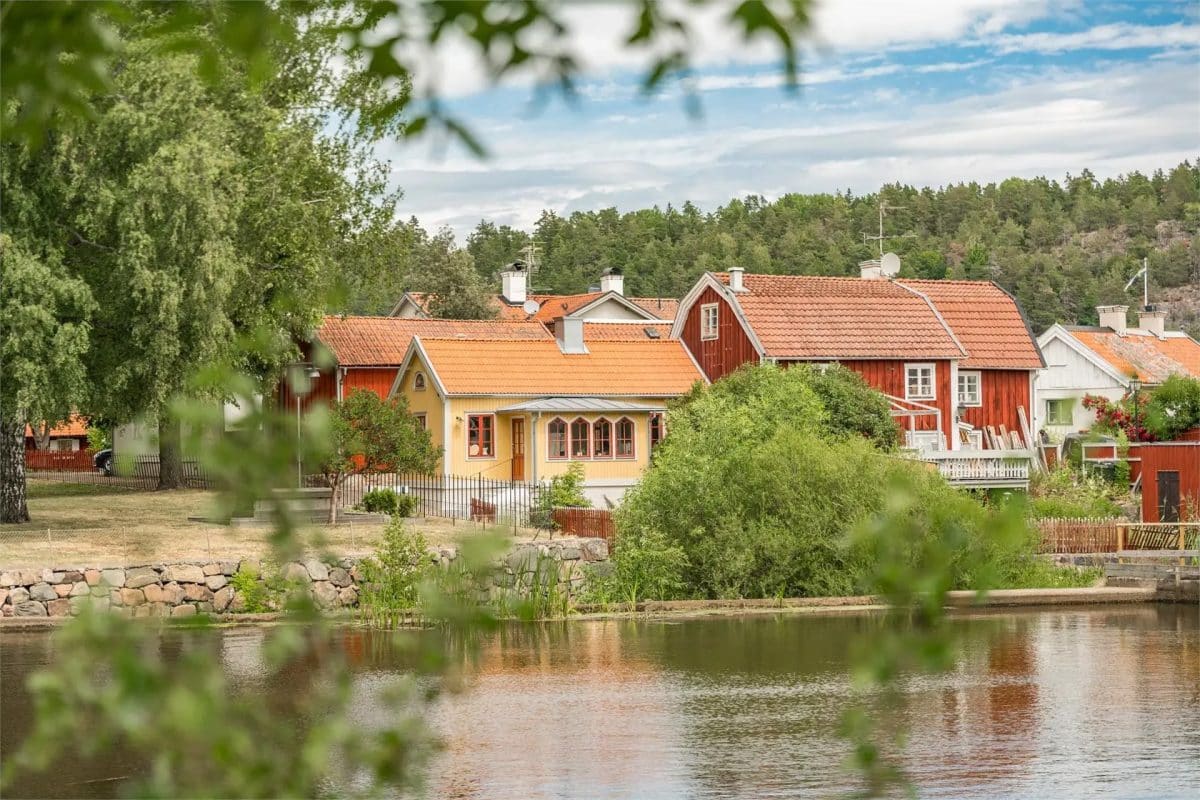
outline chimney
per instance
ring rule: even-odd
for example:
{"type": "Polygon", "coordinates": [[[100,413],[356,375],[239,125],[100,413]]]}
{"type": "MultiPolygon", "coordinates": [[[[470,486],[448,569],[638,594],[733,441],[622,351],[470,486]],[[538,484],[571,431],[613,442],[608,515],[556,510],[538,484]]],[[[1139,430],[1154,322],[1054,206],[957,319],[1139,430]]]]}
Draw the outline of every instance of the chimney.
{"type": "Polygon", "coordinates": [[[617,293],[623,295],[623,274],[620,268],[615,267],[606,270],[602,273],[600,281],[600,292],[606,292],[612,291],[617,293]]]}
{"type": "Polygon", "coordinates": [[[1112,306],[1097,306],[1100,326],[1112,329],[1119,336],[1125,336],[1127,332],[1127,316],[1128,306],[1120,305],[1112,306]]]}
{"type": "Polygon", "coordinates": [[[879,280],[884,278],[881,261],[877,259],[863,261],[859,263],[860,273],[861,278],[867,280],[879,280]]]}
{"type": "Polygon", "coordinates": [[[507,269],[500,274],[502,284],[501,288],[502,300],[511,305],[520,305],[526,302],[527,298],[526,285],[527,272],[525,263],[518,260],[509,265],[507,269]]]}
{"type": "Polygon", "coordinates": [[[736,293],[741,293],[747,291],[744,285],[743,277],[744,275],[744,268],[735,266],[728,269],[729,279],[729,286],[732,291],[736,293]]]}
{"type": "Polygon", "coordinates": [[[584,342],[584,319],[575,317],[564,316],[554,319],[554,330],[556,339],[561,352],[565,354],[585,354],[589,352],[584,342]]]}
{"type": "Polygon", "coordinates": [[[1147,306],[1145,309],[1138,312],[1138,328],[1143,331],[1149,332],[1160,338],[1164,337],[1165,331],[1165,324],[1166,312],[1158,310],[1153,306],[1147,306]]]}

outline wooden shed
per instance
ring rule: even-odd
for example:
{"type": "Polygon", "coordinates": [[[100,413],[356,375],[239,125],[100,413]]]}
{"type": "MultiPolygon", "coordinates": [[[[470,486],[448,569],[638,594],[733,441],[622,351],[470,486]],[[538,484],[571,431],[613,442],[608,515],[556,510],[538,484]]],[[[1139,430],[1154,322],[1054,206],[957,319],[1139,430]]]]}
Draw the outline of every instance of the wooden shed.
{"type": "Polygon", "coordinates": [[[1158,443],[1142,443],[1140,447],[1142,486],[1142,521],[1147,522],[1175,522],[1188,519],[1195,519],[1200,513],[1200,441],[1174,441],[1158,443]]]}

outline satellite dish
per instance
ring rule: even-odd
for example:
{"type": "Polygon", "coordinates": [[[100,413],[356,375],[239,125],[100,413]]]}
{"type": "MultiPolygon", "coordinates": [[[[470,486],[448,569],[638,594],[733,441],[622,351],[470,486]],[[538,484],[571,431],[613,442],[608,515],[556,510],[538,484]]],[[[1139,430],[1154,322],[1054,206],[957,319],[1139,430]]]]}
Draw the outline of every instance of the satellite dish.
{"type": "Polygon", "coordinates": [[[523,311],[528,315],[534,315],[540,310],[540,304],[534,300],[526,300],[522,306],[523,311]]]}
{"type": "Polygon", "coordinates": [[[893,277],[897,275],[901,267],[901,262],[899,257],[894,253],[889,252],[882,255],[880,259],[880,269],[882,274],[886,277],[893,277]]]}

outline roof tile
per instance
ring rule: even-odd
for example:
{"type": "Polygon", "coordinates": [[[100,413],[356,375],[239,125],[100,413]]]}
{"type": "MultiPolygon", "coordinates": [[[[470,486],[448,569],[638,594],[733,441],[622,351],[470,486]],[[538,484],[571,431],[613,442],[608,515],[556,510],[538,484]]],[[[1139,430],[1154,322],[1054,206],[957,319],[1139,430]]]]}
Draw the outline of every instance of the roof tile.
{"type": "Polygon", "coordinates": [[[958,364],[964,368],[1038,369],[1044,366],[1039,350],[1015,300],[991,281],[907,280],[898,281],[927,295],[968,353],[968,357],[958,364]]]}
{"type": "Polygon", "coordinates": [[[553,341],[553,335],[539,322],[483,321],[352,316],[327,316],[314,337],[332,351],[338,363],[343,366],[389,366],[401,364],[414,335],[433,337],[448,337],[553,341]]]}
{"type": "Polygon", "coordinates": [[[1071,335],[1122,374],[1128,376],[1136,375],[1139,380],[1154,384],[1160,383],[1174,373],[1200,378],[1200,344],[1186,335],[1173,334],[1161,339],[1151,334],[1132,332],[1123,337],[1108,329],[1083,328],[1067,327],[1071,335]]]}

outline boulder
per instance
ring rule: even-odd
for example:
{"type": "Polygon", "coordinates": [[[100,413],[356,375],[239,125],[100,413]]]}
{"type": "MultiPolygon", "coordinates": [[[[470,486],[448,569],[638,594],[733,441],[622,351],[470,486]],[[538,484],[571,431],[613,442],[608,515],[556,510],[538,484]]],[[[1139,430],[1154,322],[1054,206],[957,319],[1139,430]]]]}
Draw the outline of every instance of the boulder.
{"type": "Polygon", "coordinates": [[[592,538],[594,539],[586,539],[582,541],[584,556],[584,561],[598,561],[607,560],[609,556],[609,552],[608,543],[602,539],[592,538]]]}
{"type": "Polygon", "coordinates": [[[261,573],[261,562],[251,559],[242,559],[239,563],[235,572],[245,572],[258,577],[261,573]]]}
{"type": "Polygon", "coordinates": [[[84,580],[83,573],[78,570],[66,570],[64,573],[64,577],[63,582],[70,583],[75,583],[84,580]]]}
{"type": "Polygon", "coordinates": [[[358,600],[358,592],[356,588],[352,587],[347,587],[342,589],[338,594],[338,603],[342,606],[348,607],[356,605],[358,600]]]}
{"type": "Polygon", "coordinates": [[[131,616],[135,618],[148,618],[154,615],[154,611],[152,606],[148,604],[143,604],[139,606],[131,608],[131,616]]]}
{"type": "Polygon", "coordinates": [[[222,575],[229,576],[236,574],[238,567],[238,563],[234,561],[224,561],[220,563],[222,575]]]}
{"type": "Polygon", "coordinates": [[[29,588],[30,599],[42,601],[47,601],[57,599],[58,595],[50,584],[45,582],[39,582],[29,588]]]}
{"type": "Polygon", "coordinates": [[[246,611],[247,605],[245,598],[240,592],[235,592],[226,610],[229,613],[242,613],[246,611]]]}
{"type": "Polygon", "coordinates": [[[13,614],[17,617],[44,617],[48,616],[46,608],[42,603],[32,600],[28,600],[23,602],[13,604],[13,614]]]}
{"type": "Polygon", "coordinates": [[[19,573],[18,581],[19,585],[30,586],[42,580],[40,571],[22,570],[19,573]]]}
{"type": "Polygon", "coordinates": [[[170,605],[176,605],[184,600],[184,589],[177,583],[170,583],[164,586],[157,584],[150,584],[143,589],[146,598],[148,602],[166,603],[170,605]]]}
{"type": "Polygon", "coordinates": [[[157,602],[147,604],[146,608],[150,609],[150,616],[155,617],[165,617],[170,616],[172,606],[165,603],[157,602]]]}
{"type": "Polygon", "coordinates": [[[202,614],[210,614],[214,612],[214,607],[212,603],[206,602],[200,602],[196,604],[197,611],[202,614]]]}
{"type": "Polygon", "coordinates": [[[222,567],[220,563],[213,562],[204,565],[202,569],[204,576],[212,576],[222,574],[222,567]]]}
{"type": "Polygon", "coordinates": [[[14,571],[4,571],[0,573],[0,587],[4,587],[8,588],[18,585],[19,577],[19,573],[14,571]]]}
{"type": "Polygon", "coordinates": [[[54,600],[48,601],[46,605],[48,615],[52,617],[62,617],[69,616],[71,612],[71,601],[65,598],[60,598],[54,600]]]}
{"type": "Polygon", "coordinates": [[[9,589],[5,588],[0,590],[0,606],[4,605],[8,601],[9,593],[10,595],[9,589]]]}
{"type": "Polygon", "coordinates": [[[86,581],[81,580],[74,583],[69,594],[70,597],[87,596],[90,592],[90,588],[86,581]]]}
{"type": "Polygon", "coordinates": [[[324,563],[317,559],[307,559],[304,563],[305,568],[313,581],[327,581],[329,578],[329,569],[324,563]]]}
{"type": "Polygon", "coordinates": [[[214,592],[221,589],[228,584],[228,579],[222,574],[214,574],[206,579],[205,584],[209,590],[214,591],[214,592]]]}
{"type": "Polygon", "coordinates": [[[151,567],[138,567],[126,571],[125,583],[125,587],[137,589],[159,582],[159,574],[151,567]]]}
{"type": "Polygon", "coordinates": [[[167,567],[164,574],[164,579],[170,581],[175,581],[181,583],[204,583],[205,575],[201,567],[193,564],[175,564],[167,567]]]}
{"type": "Polygon", "coordinates": [[[290,583],[294,582],[311,583],[311,577],[308,571],[303,564],[295,562],[290,562],[285,567],[282,574],[283,578],[290,583]]]}
{"type": "Polygon", "coordinates": [[[83,573],[84,579],[89,586],[97,586],[100,584],[102,575],[100,570],[94,569],[86,569],[83,573]]]}
{"type": "Polygon", "coordinates": [[[336,605],[339,595],[337,588],[327,581],[318,581],[313,584],[312,589],[312,595],[318,606],[322,608],[329,608],[336,605]]]}
{"type": "Polygon", "coordinates": [[[123,587],[125,583],[125,573],[124,569],[116,568],[106,569],[101,571],[100,582],[110,587],[117,588],[123,587]]]}
{"type": "Polygon", "coordinates": [[[184,598],[188,601],[193,602],[211,602],[214,596],[212,591],[202,584],[185,584],[183,587],[184,598]]]}
{"type": "Polygon", "coordinates": [[[128,607],[132,607],[142,605],[147,601],[144,592],[140,589],[123,588],[119,590],[121,605],[128,607]]]}
{"type": "Polygon", "coordinates": [[[329,570],[328,580],[335,586],[342,588],[350,586],[352,582],[349,572],[344,567],[335,567],[329,570]]]}
{"type": "Polygon", "coordinates": [[[213,608],[218,613],[224,613],[230,606],[234,597],[235,591],[232,586],[227,585],[215,591],[213,602],[213,608]]]}
{"type": "Polygon", "coordinates": [[[23,587],[15,587],[9,591],[9,602],[14,606],[20,603],[28,601],[30,598],[30,591],[23,587]]]}
{"type": "Polygon", "coordinates": [[[71,592],[73,588],[73,584],[61,583],[52,587],[58,598],[67,597],[71,592]]]}
{"type": "Polygon", "coordinates": [[[41,580],[46,583],[53,585],[59,584],[64,582],[66,575],[65,571],[57,571],[46,569],[41,572],[41,580]]]}
{"type": "Polygon", "coordinates": [[[197,612],[196,606],[189,604],[182,604],[171,609],[171,616],[176,617],[195,616],[197,612]]]}

